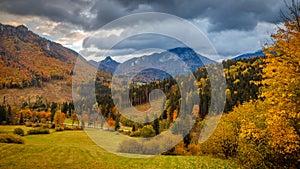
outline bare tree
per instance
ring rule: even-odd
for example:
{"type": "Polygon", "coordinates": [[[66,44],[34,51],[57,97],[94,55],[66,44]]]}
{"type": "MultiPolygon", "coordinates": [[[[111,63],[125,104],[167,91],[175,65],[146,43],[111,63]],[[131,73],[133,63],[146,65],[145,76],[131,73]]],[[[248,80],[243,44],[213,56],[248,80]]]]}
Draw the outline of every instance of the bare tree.
{"type": "Polygon", "coordinates": [[[284,0],[285,5],[288,10],[288,12],[285,12],[281,10],[281,16],[284,21],[289,22],[295,22],[296,25],[295,25],[298,30],[300,31],[300,5],[299,0],[292,0],[292,2],[290,4],[285,1],[287,0],[284,0]]]}

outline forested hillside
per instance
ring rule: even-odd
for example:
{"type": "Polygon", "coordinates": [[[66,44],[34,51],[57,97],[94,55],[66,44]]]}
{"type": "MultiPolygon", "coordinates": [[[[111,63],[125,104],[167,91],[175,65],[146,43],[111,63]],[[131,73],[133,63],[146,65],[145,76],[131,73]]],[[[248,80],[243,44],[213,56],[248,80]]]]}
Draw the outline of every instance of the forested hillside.
{"type": "MultiPolygon", "coordinates": [[[[53,80],[65,80],[70,86],[74,68],[77,58],[85,62],[85,61],[79,54],[59,44],[48,40],[37,35],[29,30],[23,25],[16,27],[0,24],[0,67],[1,65],[0,74],[0,89],[5,88],[15,88],[38,87],[42,87],[44,82],[49,82],[53,80]]],[[[90,71],[91,66],[86,63],[85,69],[82,69],[83,73],[90,71]]],[[[103,74],[109,77],[109,73],[103,73],[103,74]]]]}
{"type": "MultiPolygon", "coordinates": [[[[0,24],[0,97],[6,96],[6,97],[10,102],[19,104],[22,99],[28,100],[26,99],[31,96],[34,100],[36,95],[42,96],[51,101],[57,101],[61,102],[72,99],[72,78],[74,74],[73,70],[78,58],[84,65],[78,68],[77,73],[82,73],[88,76],[90,72],[97,70],[88,64],[79,54],[57,43],[48,40],[37,35],[29,30],[23,25],[16,27],[0,24]]],[[[99,76],[109,79],[111,76],[109,72],[98,71],[99,76]]]]}
{"type": "Polygon", "coordinates": [[[248,168],[299,168],[300,146],[300,98],[300,55],[299,51],[300,39],[300,26],[299,3],[294,1],[289,8],[289,14],[282,14],[285,20],[284,27],[280,28],[275,34],[272,34],[273,43],[265,45],[264,51],[266,55],[265,64],[262,68],[262,80],[257,83],[262,85],[259,90],[259,100],[252,99],[234,108],[233,111],[223,117],[213,135],[199,147],[204,154],[211,154],[220,157],[231,158],[235,159],[248,168]]]}
{"type": "Polygon", "coordinates": [[[61,45],[42,38],[30,31],[24,26],[13,27],[11,26],[7,26],[0,24],[0,39],[1,59],[0,88],[22,88],[34,86],[42,87],[43,82],[54,80],[62,80],[64,79],[71,83],[71,77],[73,68],[77,58],[78,54],[69,49],[65,48],[61,45]]]}

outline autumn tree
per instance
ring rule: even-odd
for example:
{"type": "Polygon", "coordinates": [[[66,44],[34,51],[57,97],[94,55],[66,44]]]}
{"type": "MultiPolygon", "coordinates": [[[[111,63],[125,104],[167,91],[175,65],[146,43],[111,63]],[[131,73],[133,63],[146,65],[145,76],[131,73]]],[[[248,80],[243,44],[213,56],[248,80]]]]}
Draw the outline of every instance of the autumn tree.
{"type": "Polygon", "coordinates": [[[76,113],[74,112],[73,111],[71,115],[72,127],[76,121],[79,125],[79,120],[76,113]]]}
{"type": "MultiPolygon", "coordinates": [[[[300,148],[300,118],[299,114],[300,110],[300,53],[299,49],[300,43],[300,36],[299,17],[300,9],[296,2],[293,0],[290,8],[290,17],[284,22],[285,28],[279,29],[276,33],[272,35],[273,40],[273,44],[265,46],[264,51],[266,55],[265,63],[262,74],[263,78],[262,82],[256,82],[264,85],[261,88],[261,100],[247,102],[237,107],[228,115],[224,116],[215,132],[207,141],[202,148],[202,151],[210,152],[212,154],[223,154],[228,157],[236,155],[237,159],[246,166],[250,168],[265,168],[269,167],[292,168],[299,166],[300,148]],[[232,155],[229,150],[237,151],[232,155]],[[231,143],[236,143],[233,150],[231,143]],[[225,140],[231,140],[228,142],[225,140]]],[[[227,71],[232,75],[234,72],[227,71]]]]}
{"type": "Polygon", "coordinates": [[[113,119],[109,119],[107,122],[108,127],[110,128],[114,126],[115,126],[115,121],[113,119]]]}
{"type": "Polygon", "coordinates": [[[63,127],[63,123],[64,123],[66,116],[65,118],[65,114],[60,111],[57,111],[54,116],[54,121],[55,127],[63,127]]]}
{"type": "Polygon", "coordinates": [[[28,108],[24,109],[23,109],[17,112],[15,116],[17,117],[15,118],[20,118],[21,115],[23,119],[23,120],[28,121],[33,117],[32,111],[28,108]]]}
{"type": "Polygon", "coordinates": [[[285,16],[285,21],[284,28],[278,30],[277,33],[272,35],[274,42],[272,45],[266,45],[265,49],[267,65],[263,70],[264,72],[264,78],[263,82],[266,86],[263,90],[262,96],[266,99],[264,100],[272,105],[267,112],[267,126],[269,133],[269,143],[277,154],[277,161],[281,161],[282,163],[290,161],[295,161],[299,160],[300,152],[300,98],[300,52],[299,48],[300,44],[300,27],[299,23],[300,17],[300,8],[299,3],[293,0],[291,6],[288,6],[290,13],[285,16]]]}

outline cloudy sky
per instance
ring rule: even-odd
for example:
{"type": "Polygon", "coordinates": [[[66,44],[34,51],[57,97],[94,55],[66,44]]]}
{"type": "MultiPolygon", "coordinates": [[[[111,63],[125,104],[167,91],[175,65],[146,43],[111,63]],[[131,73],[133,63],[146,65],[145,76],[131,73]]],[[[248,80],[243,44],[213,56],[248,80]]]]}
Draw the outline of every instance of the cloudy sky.
{"type": "Polygon", "coordinates": [[[280,24],[280,10],[286,10],[282,0],[171,0],[50,0],[0,0],[0,22],[4,24],[17,25],[24,24],[32,31],[42,36],[54,41],[62,44],[79,52],[89,60],[93,59],[98,61],[103,59],[106,52],[109,50],[109,54],[115,59],[121,62],[129,58],[149,52],[149,49],[169,49],[178,46],[177,40],[167,37],[147,34],[127,38],[128,32],[137,32],[140,30],[152,30],[166,31],[178,33],[180,27],[177,22],[169,18],[142,18],[138,21],[134,20],[129,20],[122,22],[122,20],[115,20],[121,17],[144,12],[160,12],[174,15],[184,19],[193,24],[205,35],[214,47],[221,58],[229,58],[243,53],[254,52],[262,48],[263,44],[270,41],[269,35],[275,32],[277,27],[276,24],[280,24]],[[108,49],[115,40],[124,38],[122,42],[111,49],[108,49]],[[93,41],[93,47],[86,51],[88,44],[90,48],[93,41]],[[109,26],[104,26],[112,22],[109,26]],[[92,38],[97,39],[92,41],[92,38]]]}

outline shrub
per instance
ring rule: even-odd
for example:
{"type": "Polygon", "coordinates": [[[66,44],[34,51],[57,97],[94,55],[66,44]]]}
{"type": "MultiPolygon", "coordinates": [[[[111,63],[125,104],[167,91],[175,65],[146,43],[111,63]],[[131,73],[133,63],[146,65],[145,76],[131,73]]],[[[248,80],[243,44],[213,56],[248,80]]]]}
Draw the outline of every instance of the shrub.
{"type": "Polygon", "coordinates": [[[21,136],[13,134],[0,134],[0,143],[13,143],[20,144],[24,144],[25,141],[24,140],[21,136]]]}
{"type": "Polygon", "coordinates": [[[33,123],[32,126],[33,127],[39,127],[41,126],[37,123],[33,123]]]}
{"type": "Polygon", "coordinates": [[[53,122],[50,127],[51,129],[55,129],[55,124],[53,122]]]}
{"type": "Polygon", "coordinates": [[[74,130],[74,128],[75,127],[71,126],[64,125],[63,129],[64,127],[64,130],[74,130]]]}
{"type": "Polygon", "coordinates": [[[48,121],[47,120],[46,118],[41,118],[41,123],[44,124],[48,121]]]}
{"type": "Polygon", "coordinates": [[[146,138],[149,137],[153,137],[157,134],[156,133],[152,126],[150,125],[146,125],[148,126],[144,126],[141,130],[141,133],[140,133],[142,137],[146,138]]]}
{"type": "Polygon", "coordinates": [[[184,141],[181,141],[181,142],[177,144],[174,148],[174,151],[171,153],[174,155],[183,155],[187,154],[187,149],[186,151],[184,141]]]}
{"type": "Polygon", "coordinates": [[[17,135],[24,136],[24,130],[20,128],[15,128],[13,133],[17,135]]]}
{"type": "Polygon", "coordinates": [[[137,137],[141,136],[141,132],[139,128],[138,130],[130,133],[130,136],[133,137],[137,137]]]}
{"type": "Polygon", "coordinates": [[[50,134],[50,133],[49,129],[37,128],[38,129],[33,129],[28,131],[27,133],[30,135],[39,134],[50,134]]]}
{"type": "Polygon", "coordinates": [[[236,115],[231,113],[232,114],[229,114],[223,115],[218,126],[217,127],[210,137],[204,142],[200,144],[201,153],[206,154],[210,154],[219,157],[224,158],[228,158],[233,157],[236,155],[238,146],[238,132],[239,128],[235,126],[239,126],[239,122],[236,115]]]}
{"type": "Polygon", "coordinates": [[[25,122],[25,126],[27,127],[31,127],[32,125],[32,123],[30,122],[25,122]]]}
{"type": "Polygon", "coordinates": [[[64,131],[64,127],[55,127],[55,131],[59,132],[60,131],[64,131]]]}
{"type": "Polygon", "coordinates": [[[40,124],[40,127],[44,129],[51,128],[49,127],[52,127],[47,124],[40,124]]]}
{"type": "Polygon", "coordinates": [[[73,126],[74,130],[83,130],[82,126],[73,126]]]}
{"type": "Polygon", "coordinates": [[[80,126],[70,126],[64,125],[64,130],[82,130],[82,127],[80,126]]]}
{"type": "Polygon", "coordinates": [[[200,146],[192,143],[193,144],[189,144],[188,146],[188,150],[190,154],[191,155],[192,155],[196,156],[201,155],[200,150],[200,146]]]}

